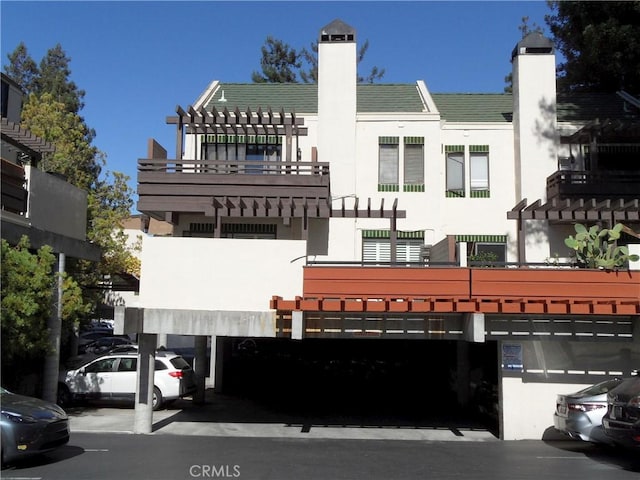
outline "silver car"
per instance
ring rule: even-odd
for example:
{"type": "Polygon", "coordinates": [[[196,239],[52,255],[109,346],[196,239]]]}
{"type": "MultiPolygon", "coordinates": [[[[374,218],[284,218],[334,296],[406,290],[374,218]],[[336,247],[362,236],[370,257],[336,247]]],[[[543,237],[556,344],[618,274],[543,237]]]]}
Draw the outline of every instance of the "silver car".
{"type": "Polygon", "coordinates": [[[554,416],[554,427],[572,438],[597,443],[605,443],[609,441],[602,428],[602,419],[607,410],[607,393],[621,383],[623,379],[615,378],[601,382],[579,391],[571,394],[557,396],[556,409],[554,416]]]}
{"type": "Polygon", "coordinates": [[[0,387],[1,417],[0,428],[2,444],[2,465],[7,464],[25,457],[44,453],[66,444],[69,440],[69,424],[67,416],[63,409],[52,403],[35,398],[14,394],[0,387]]]}

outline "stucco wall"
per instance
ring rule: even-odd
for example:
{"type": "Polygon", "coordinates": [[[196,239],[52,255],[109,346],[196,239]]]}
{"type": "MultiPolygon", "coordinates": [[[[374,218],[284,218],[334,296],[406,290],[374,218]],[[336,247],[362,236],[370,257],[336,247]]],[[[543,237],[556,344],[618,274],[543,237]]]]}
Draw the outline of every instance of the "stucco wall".
{"type": "Polygon", "coordinates": [[[507,440],[542,439],[545,432],[548,428],[553,427],[553,416],[556,404],[556,398],[558,394],[573,393],[589,386],[591,384],[525,383],[519,378],[504,377],[502,381],[502,424],[501,431],[502,439],[507,440]]]}
{"type": "Polygon", "coordinates": [[[286,240],[256,240],[162,237],[143,237],[143,244],[139,305],[145,308],[224,311],[269,311],[269,301],[274,294],[289,299],[301,294],[303,260],[292,261],[306,255],[306,242],[286,240]]]}

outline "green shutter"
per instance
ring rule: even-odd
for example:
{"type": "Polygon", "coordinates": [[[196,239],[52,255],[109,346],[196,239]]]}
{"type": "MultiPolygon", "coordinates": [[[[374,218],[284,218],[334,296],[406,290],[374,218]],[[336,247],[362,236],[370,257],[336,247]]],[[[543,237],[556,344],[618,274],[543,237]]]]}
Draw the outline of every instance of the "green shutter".
{"type": "Polygon", "coordinates": [[[462,152],[466,151],[464,145],[445,145],[445,152],[447,153],[462,152]]]}
{"type": "Polygon", "coordinates": [[[469,145],[469,151],[472,153],[485,153],[489,152],[489,145],[469,145]]]}
{"type": "Polygon", "coordinates": [[[455,235],[455,240],[458,242],[470,242],[493,243],[507,243],[507,235],[471,235],[455,235]]]}
{"type": "Polygon", "coordinates": [[[404,184],[403,187],[403,192],[415,193],[416,192],[425,192],[425,185],[423,184],[404,184]]]}
{"type": "MultiPolygon", "coordinates": [[[[372,238],[385,239],[390,238],[390,230],[376,229],[371,230],[362,230],[362,238],[372,238]]],[[[420,230],[421,231],[397,231],[397,239],[424,239],[424,231],[420,230]]]]}
{"type": "Polygon", "coordinates": [[[395,136],[382,136],[380,137],[379,138],[379,145],[394,145],[399,144],[399,137],[395,136]]]}
{"type": "Polygon", "coordinates": [[[390,238],[390,231],[388,230],[362,230],[362,238],[390,238]]]}
{"type": "Polygon", "coordinates": [[[405,145],[424,145],[424,137],[417,136],[413,137],[404,137],[404,141],[405,145]]]}

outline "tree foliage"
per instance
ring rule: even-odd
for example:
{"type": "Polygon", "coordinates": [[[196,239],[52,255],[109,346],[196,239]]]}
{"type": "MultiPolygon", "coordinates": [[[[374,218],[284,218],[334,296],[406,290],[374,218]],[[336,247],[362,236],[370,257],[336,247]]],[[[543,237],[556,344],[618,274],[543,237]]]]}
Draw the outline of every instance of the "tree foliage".
{"type": "Polygon", "coordinates": [[[261,49],[261,65],[262,75],[258,72],[254,71],[252,75],[252,81],[255,83],[293,83],[297,82],[296,72],[301,68],[300,56],[296,51],[287,44],[282,41],[269,35],[261,49]]]}
{"type": "Polygon", "coordinates": [[[24,91],[28,94],[35,91],[35,85],[38,74],[38,67],[36,63],[30,56],[24,43],[22,41],[12,53],[8,54],[9,63],[5,67],[5,73],[20,85],[24,91]]]}
{"type": "Polygon", "coordinates": [[[80,115],[85,94],[71,79],[70,60],[59,44],[49,50],[38,66],[29,55],[25,46],[21,43],[8,57],[10,63],[5,68],[5,73],[19,83],[26,82],[23,86],[28,95],[22,111],[22,126],[56,146],[56,152],[44,155],[38,167],[45,171],[64,175],[70,183],[88,192],[87,239],[102,248],[102,259],[97,265],[69,258],[66,269],[72,273],[77,285],[82,286],[85,304],[97,304],[102,296],[96,287],[109,275],[122,272],[134,265],[121,225],[130,214],[133,192],[127,183],[128,177],[119,172],[104,171],[106,156],[93,143],[95,133],[80,115]]]}
{"type": "MultiPolygon", "coordinates": [[[[252,82],[257,83],[317,83],[318,75],[318,45],[317,41],[311,43],[309,48],[303,48],[298,51],[280,40],[268,36],[261,50],[262,57],[260,62],[262,73],[254,71],[252,75],[252,82]]],[[[374,66],[367,75],[358,75],[357,79],[358,83],[373,83],[384,77],[385,69],[374,66]]],[[[358,65],[362,62],[369,47],[368,39],[358,50],[357,59],[358,65]]]]}
{"type": "Polygon", "coordinates": [[[640,1],[612,1],[608,2],[564,1],[549,1],[549,5],[553,12],[545,17],[554,39],[557,48],[567,60],[559,66],[559,89],[566,91],[588,91],[611,92],[623,89],[632,93],[640,93],[640,1]]]}
{"type": "Polygon", "coordinates": [[[6,360],[20,354],[31,355],[45,353],[47,348],[46,329],[46,322],[51,313],[51,309],[54,280],[52,272],[55,259],[50,247],[46,246],[41,248],[34,254],[30,252],[28,239],[24,236],[17,246],[12,247],[3,239],[1,244],[2,258],[1,284],[2,300],[2,359],[4,365],[6,360]]]}

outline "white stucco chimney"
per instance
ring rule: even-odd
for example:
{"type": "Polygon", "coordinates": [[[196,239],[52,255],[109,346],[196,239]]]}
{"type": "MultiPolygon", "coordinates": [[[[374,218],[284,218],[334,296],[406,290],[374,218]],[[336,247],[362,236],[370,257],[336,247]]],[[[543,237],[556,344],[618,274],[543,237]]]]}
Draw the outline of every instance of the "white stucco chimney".
{"type": "Polygon", "coordinates": [[[330,162],[332,196],[349,195],[355,193],[356,113],[356,103],[357,99],[356,88],[357,82],[356,37],[354,29],[340,20],[335,20],[320,30],[318,45],[318,160],[322,162],[330,162]]]}
{"type": "Polygon", "coordinates": [[[531,32],[518,43],[512,53],[513,77],[513,121],[515,149],[516,187],[517,201],[526,198],[531,202],[539,199],[546,200],[546,178],[557,170],[558,140],[557,130],[555,53],[552,41],[538,32],[531,32]]]}

